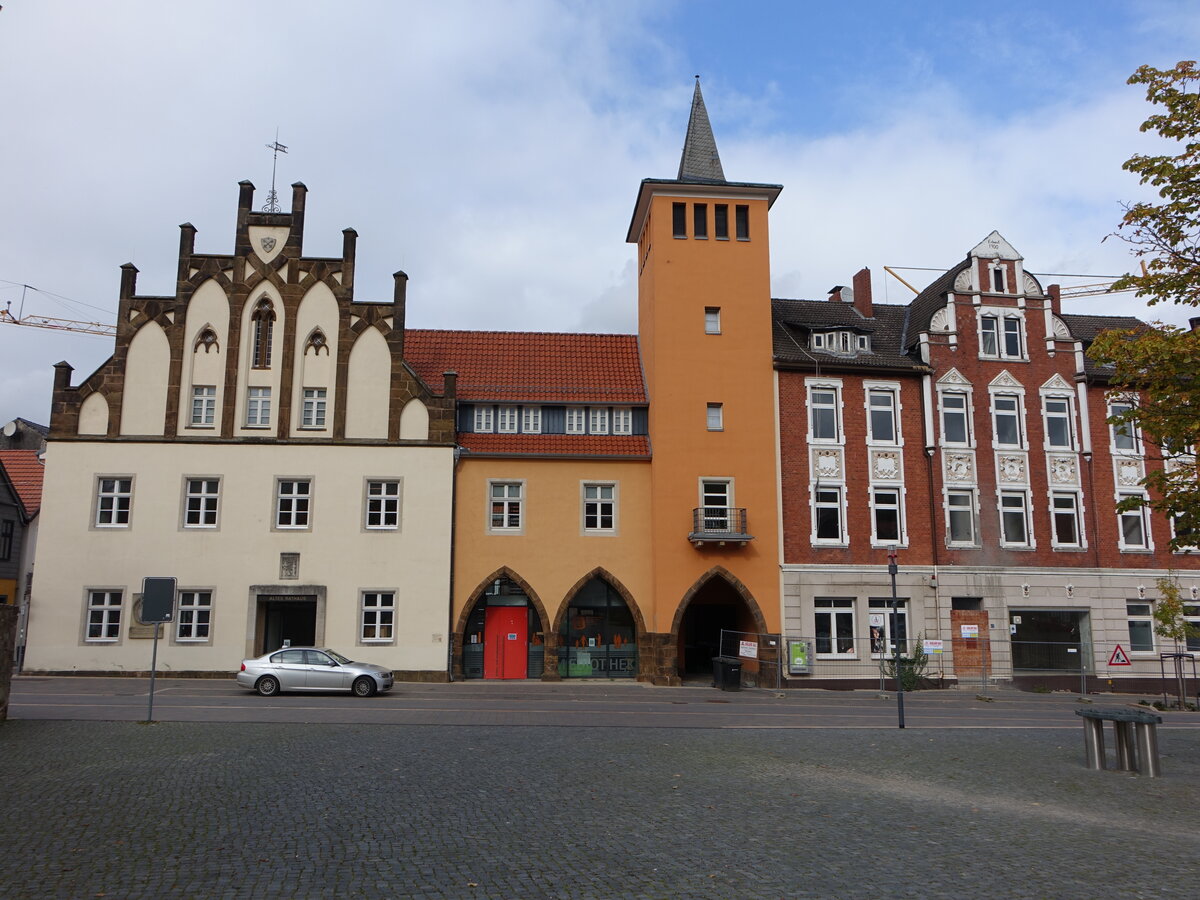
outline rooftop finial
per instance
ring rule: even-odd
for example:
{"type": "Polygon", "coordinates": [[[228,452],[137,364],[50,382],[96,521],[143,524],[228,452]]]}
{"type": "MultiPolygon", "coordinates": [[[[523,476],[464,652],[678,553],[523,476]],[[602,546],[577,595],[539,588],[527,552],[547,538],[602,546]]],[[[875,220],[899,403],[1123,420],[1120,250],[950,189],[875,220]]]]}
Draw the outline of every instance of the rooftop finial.
{"type": "Polygon", "coordinates": [[[273,153],[273,157],[271,187],[267,197],[267,201],[263,207],[263,211],[267,213],[278,213],[281,211],[278,201],[275,185],[277,159],[280,152],[285,153],[289,152],[287,146],[283,145],[278,142],[278,128],[277,128],[275,141],[273,143],[266,145],[268,149],[272,149],[273,153]]]}
{"type": "Polygon", "coordinates": [[[705,183],[722,183],[726,181],[702,96],[699,79],[697,74],[686,137],[677,178],[681,181],[705,183]]]}

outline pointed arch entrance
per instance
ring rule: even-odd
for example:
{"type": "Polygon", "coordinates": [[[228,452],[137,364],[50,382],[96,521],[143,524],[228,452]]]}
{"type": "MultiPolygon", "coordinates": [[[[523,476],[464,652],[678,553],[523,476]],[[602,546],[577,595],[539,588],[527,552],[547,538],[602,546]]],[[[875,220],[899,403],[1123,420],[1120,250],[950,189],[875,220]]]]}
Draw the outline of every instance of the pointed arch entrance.
{"type": "Polygon", "coordinates": [[[722,630],[758,633],[767,632],[766,621],[752,595],[743,583],[723,567],[717,566],[705,573],[686,593],[676,614],[672,629],[677,641],[678,674],[683,677],[704,675],[711,678],[713,668],[712,658],[720,654],[720,636],[722,630]]]}
{"type": "Polygon", "coordinates": [[[580,579],[568,594],[558,621],[558,674],[565,678],[635,678],[639,670],[638,646],[645,629],[641,614],[627,589],[601,567],[580,579]]]}
{"type": "Polygon", "coordinates": [[[497,572],[477,589],[464,610],[460,625],[462,637],[462,672],[465,678],[508,679],[542,678],[545,666],[545,626],[546,618],[542,604],[525,581],[506,568],[497,572]]]}

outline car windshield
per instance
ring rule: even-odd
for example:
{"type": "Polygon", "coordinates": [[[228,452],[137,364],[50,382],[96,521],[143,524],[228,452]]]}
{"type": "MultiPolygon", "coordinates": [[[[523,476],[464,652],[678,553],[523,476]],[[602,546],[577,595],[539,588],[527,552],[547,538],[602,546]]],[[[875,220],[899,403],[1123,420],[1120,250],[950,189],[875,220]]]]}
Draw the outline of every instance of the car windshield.
{"type": "Polygon", "coordinates": [[[352,663],[351,660],[335,651],[334,651],[327,648],[323,650],[327,654],[340,665],[348,665],[352,663]]]}

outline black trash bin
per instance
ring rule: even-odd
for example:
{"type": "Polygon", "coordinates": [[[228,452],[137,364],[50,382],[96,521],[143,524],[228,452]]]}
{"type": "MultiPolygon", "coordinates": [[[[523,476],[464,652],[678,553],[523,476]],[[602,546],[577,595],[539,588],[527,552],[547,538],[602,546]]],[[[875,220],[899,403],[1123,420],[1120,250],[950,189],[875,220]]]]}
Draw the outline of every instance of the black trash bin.
{"type": "Polygon", "coordinates": [[[742,662],[736,657],[718,656],[713,658],[714,674],[714,687],[727,691],[740,691],[742,662]]]}

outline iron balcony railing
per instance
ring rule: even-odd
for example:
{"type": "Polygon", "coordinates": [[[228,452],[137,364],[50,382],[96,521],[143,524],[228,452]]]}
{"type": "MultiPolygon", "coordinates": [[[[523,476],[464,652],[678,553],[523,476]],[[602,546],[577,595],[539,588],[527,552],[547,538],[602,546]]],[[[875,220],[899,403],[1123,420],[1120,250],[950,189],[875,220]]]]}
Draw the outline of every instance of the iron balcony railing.
{"type": "Polygon", "coordinates": [[[716,543],[723,544],[734,542],[743,545],[754,538],[747,532],[747,517],[745,508],[721,507],[701,507],[693,510],[692,529],[687,538],[698,547],[706,543],[716,543]]]}

